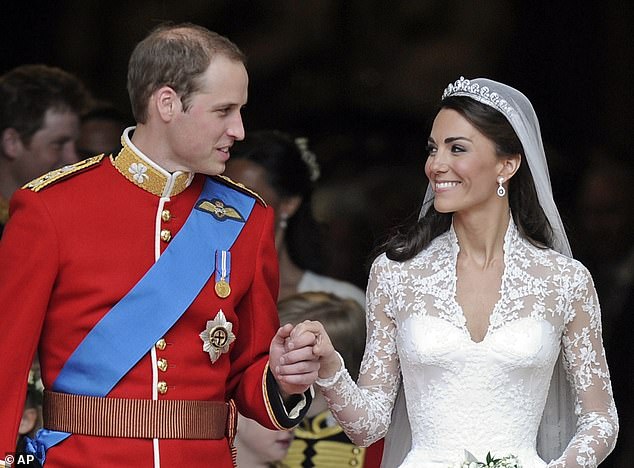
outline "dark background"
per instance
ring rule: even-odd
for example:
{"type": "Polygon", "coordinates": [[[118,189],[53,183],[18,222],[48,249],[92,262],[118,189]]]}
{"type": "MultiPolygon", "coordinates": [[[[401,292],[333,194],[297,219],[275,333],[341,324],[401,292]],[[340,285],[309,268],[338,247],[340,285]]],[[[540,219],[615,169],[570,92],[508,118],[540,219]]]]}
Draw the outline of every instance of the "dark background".
{"type": "MultiPolygon", "coordinates": [[[[367,0],[138,0],[63,0],[53,1],[3,2],[0,12],[0,73],[24,63],[44,63],[65,68],[82,78],[97,98],[109,100],[126,113],[130,112],[125,86],[127,61],[133,46],[155,25],[165,20],[196,22],[229,37],[247,53],[251,95],[244,116],[246,129],[276,128],[307,136],[322,166],[321,195],[315,197],[317,216],[328,223],[339,217],[365,216],[361,224],[333,228],[366,231],[348,247],[366,252],[395,221],[418,209],[425,186],[423,153],[430,121],[445,85],[459,77],[485,76],[517,87],[529,97],[538,113],[550,163],[555,195],[565,219],[571,221],[577,180],[594,149],[624,152],[633,133],[632,104],[632,2],[566,2],[551,1],[367,0]]],[[[365,272],[345,258],[329,272],[364,286],[365,272]]],[[[351,233],[342,232],[339,241],[351,233]]]]}
{"type": "Polygon", "coordinates": [[[244,116],[246,130],[273,128],[308,137],[323,170],[313,201],[316,215],[323,225],[326,242],[326,274],[365,286],[371,251],[397,221],[418,211],[426,185],[423,169],[428,126],[445,85],[463,75],[468,78],[483,76],[506,83],[523,91],[532,102],[539,117],[550,166],[554,192],[577,257],[590,267],[601,299],[607,349],[621,421],[620,443],[604,467],[631,467],[634,451],[632,388],[634,295],[631,279],[615,294],[612,266],[632,253],[633,184],[624,178],[616,184],[610,171],[632,175],[633,101],[633,2],[616,1],[594,2],[532,0],[392,0],[41,0],[0,3],[0,74],[20,64],[41,63],[62,67],[82,78],[97,98],[108,100],[129,115],[126,81],[127,60],[134,46],[155,25],[165,20],[196,22],[229,37],[247,53],[250,78],[249,100],[244,116]],[[590,207],[578,204],[583,198],[583,177],[600,168],[607,157],[620,160],[619,165],[605,165],[607,189],[589,197],[591,201],[603,203],[593,213],[620,225],[618,235],[608,237],[610,229],[603,221],[586,222],[586,234],[579,228],[590,218],[590,207]],[[594,227],[595,237],[588,235],[588,226],[594,227]],[[592,159],[595,169],[586,171],[592,159]],[[615,299],[621,306],[609,306],[615,299]]]}

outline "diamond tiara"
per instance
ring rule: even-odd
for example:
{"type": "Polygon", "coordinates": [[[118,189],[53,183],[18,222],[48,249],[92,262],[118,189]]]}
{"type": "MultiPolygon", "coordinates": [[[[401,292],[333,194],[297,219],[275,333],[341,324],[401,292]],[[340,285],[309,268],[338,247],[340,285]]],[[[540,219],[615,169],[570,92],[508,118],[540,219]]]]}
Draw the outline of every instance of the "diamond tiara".
{"type": "Polygon", "coordinates": [[[496,109],[510,117],[515,113],[515,109],[495,92],[489,92],[488,86],[481,86],[477,83],[471,83],[471,81],[462,77],[446,87],[442,95],[442,99],[451,96],[466,96],[477,100],[496,109]]]}

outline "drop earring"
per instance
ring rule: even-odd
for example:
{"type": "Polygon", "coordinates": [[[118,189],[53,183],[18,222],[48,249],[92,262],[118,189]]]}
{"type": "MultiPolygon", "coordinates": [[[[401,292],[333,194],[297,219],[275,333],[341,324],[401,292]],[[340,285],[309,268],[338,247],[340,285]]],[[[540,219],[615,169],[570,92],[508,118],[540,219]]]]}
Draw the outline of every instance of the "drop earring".
{"type": "Polygon", "coordinates": [[[500,197],[504,197],[506,193],[506,190],[504,186],[502,185],[504,181],[504,178],[501,176],[497,178],[498,186],[497,191],[497,195],[500,197]]]}

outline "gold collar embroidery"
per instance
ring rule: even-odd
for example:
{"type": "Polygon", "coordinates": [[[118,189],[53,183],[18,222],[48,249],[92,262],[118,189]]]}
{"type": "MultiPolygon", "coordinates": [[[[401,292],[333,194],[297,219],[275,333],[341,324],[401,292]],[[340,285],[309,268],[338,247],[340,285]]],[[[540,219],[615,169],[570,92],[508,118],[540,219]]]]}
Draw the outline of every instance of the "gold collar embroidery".
{"type": "Polygon", "coordinates": [[[129,128],[124,131],[122,138],[122,149],[119,153],[116,158],[111,158],[114,167],[125,177],[137,186],[159,197],[167,197],[177,195],[186,189],[190,184],[193,178],[193,173],[180,172],[180,171],[170,174],[151,161],[132,145],[128,137],[128,133],[133,128],[129,128]]]}

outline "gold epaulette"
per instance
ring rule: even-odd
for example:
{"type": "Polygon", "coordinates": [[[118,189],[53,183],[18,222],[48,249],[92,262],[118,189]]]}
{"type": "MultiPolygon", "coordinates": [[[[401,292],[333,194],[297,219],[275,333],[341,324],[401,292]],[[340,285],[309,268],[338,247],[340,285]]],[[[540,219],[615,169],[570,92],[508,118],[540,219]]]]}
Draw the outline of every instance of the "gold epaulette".
{"type": "Polygon", "coordinates": [[[237,190],[247,194],[253,197],[258,201],[266,208],[267,204],[261,196],[241,183],[234,181],[228,177],[223,175],[213,176],[220,182],[230,186],[237,190]]]}
{"type": "Polygon", "coordinates": [[[22,187],[24,189],[29,189],[35,192],[37,192],[44,188],[73,174],[80,172],[101,162],[104,157],[104,153],[100,155],[88,158],[71,165],[67,165],[61,168],[49,172],[29,182],[22,187]]]}

